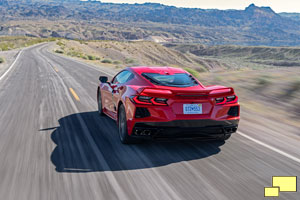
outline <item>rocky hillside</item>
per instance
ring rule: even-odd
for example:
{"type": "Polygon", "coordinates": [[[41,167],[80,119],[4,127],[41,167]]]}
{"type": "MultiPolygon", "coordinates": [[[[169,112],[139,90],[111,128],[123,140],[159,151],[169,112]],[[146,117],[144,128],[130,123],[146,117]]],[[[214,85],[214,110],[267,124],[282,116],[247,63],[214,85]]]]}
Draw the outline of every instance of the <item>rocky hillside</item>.
{"type": "MultiPolygon", "coordinates": [[[[166,44],[165,46],[177,51],[189,57],[200,58],[203,60],[217,61],[228,67],[228,69],[240,69],[247,68],[258,69],[267,68],[290,67],[300,67],[300,47],[274,47],[252,46],[239,46],[229,45],[211,46],[196,44],[166,44]]],[[[205,63],[204,66],[208,66],[205,63]]]]}
{"type": "Polygon", "coordinates": [[[131,66],[147,65],[148,66],[171,66],[189,69],[196,73],[199,72],[208,72],[241,71],[257,69],[263,70],[268,69],[287,68],[300,66],[300,48],[292,47],[269,47],[251,46],[247,47],[243,46],[235,46],[229,45],[215,46],[180,44],[167,44],[163,45],[148,41],[123,42],[115,41],[79,41],[60,39],[56,43],[55,47],[53,51],[60,54],[64,54],[75,58],[95,63],[101,65],[107,64],[109,66],[120,68],[131,66]]]}
{"type": "Polygon", "coordinates": [[[40,37],[62,37],[71,39],[98,40],[156,40],[162,42],[193,42],[212,45],[217,44],[263,45],[271,45],[275,46],[282,45],[300,45],[300,21],[295,20],[278,14],[268,7],[258,7],[252,4],[244,10],[212,10],[184,8],[180,8],[151,3],[139,4],[121,4],[103,3],[96,1],[81,1],[69,0],[73,2],[60,0],[54,1],[18,1],[0,0],[0,35],[24,35],[40,37]]]}

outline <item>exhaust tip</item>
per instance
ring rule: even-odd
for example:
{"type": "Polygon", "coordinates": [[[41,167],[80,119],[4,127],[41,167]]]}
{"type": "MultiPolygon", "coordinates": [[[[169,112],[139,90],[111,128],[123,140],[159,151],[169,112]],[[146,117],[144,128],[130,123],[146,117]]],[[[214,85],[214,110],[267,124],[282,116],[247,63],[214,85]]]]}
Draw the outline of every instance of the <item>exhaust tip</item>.
{"type": "Polygon", "coordinates": [[[143,130],[141,134],[142,135],[146,136],[150,136],[151,135],[151,131],[149,130],[143,130]]]}
{"type": "Polygon", "coordinates": [[[134,133],[135,135],[140,136],[151,136],[151,132],[152,134],[151,130],[145,129],[147,130],[144,130],[136,129],[134,133]]]}
{"type": "Polygon", "coordinates": [[[135,135],[141,135],[141,132],[143,131],[136,129],[135,131],[135,135]]]}
{"type": "Polygon", "coordinates": [[[235,127],[231,128],[224,128],[224,132],[227,133],[233,133],[237,131],[237,128],[235,127]]]}

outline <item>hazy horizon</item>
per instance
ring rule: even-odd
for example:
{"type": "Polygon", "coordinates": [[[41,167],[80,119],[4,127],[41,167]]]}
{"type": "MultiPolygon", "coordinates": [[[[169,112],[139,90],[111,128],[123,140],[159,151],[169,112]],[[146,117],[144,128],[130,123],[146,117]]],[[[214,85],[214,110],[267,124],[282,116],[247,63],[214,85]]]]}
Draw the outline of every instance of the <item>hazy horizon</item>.
{"type": "Polygon", "coordinates": [[[122,3],[144,3],[148,2],[155,3],[159,3],[167,5],[170,5],[178,7],[198,8],[207,9],[218,9],[222,10],[229,9],[235,9],[242,10],[246,8],[248,6],[253,3],[258,6],[263,6],[270,7],[276,12],[295,12],[300,13],[300,1],[290,0],[284,0],[286,1],[278,0],[268,0],[270,1],[262,0],[229,0],[222,2],[218,0],[162,0],[101,0],[101,2],[122,3]]]}

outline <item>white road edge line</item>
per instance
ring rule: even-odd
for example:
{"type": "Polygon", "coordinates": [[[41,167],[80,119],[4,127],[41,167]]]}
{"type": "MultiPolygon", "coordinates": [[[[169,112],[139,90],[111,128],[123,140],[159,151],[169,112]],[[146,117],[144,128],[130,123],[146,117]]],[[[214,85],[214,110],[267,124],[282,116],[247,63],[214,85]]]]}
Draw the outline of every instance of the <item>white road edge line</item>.
{"type": "Polygon", "coordinates": [[[44,44],[44,41],[43,43],[39,43],[31,46],[20,49],[20,51],[19,51],[17,56],[13,63],[11,65],[6,71],[0,78],[0,81],[6,76],[13,67],[19,58],[21,54],[22,54],[24,50],[36,47],[36,46],[40,46],[44,44]]]}
{"type": "Polygon", "coordinates": [[[0,77],[0,81],[6,76],[13,67],[22,53],[24,51],[23,50],[19,51],[19,52],[16,58],[9,68],[8,68],[4,74],[0,77]]]}
{"type": "Polygon", "coordinates": [[[276,148],[265,143],[251,137],[239,131],[237,133],[242,136],[258,144],[267,148],[284,156],[291,159],[292,160],[298,163],[300,163],[300,159],[283,151],[276,148]]]}

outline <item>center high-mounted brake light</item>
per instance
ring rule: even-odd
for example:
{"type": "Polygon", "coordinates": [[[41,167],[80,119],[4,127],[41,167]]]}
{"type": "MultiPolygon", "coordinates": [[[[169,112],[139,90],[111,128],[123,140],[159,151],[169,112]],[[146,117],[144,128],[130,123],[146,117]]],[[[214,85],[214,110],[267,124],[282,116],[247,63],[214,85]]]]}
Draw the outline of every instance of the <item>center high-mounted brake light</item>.
{"type": "Polygon", "coordinates": [[[234,95],[231,95],[231,96],[216,98],[215,99],[217,105],[221,105],[227,103],[236,103],[238,101],[238,97],[234,95]]]}

